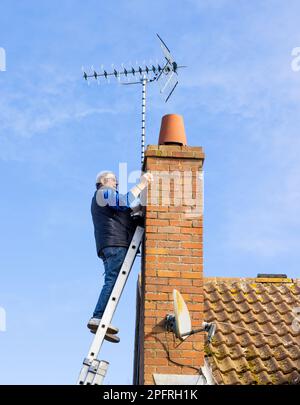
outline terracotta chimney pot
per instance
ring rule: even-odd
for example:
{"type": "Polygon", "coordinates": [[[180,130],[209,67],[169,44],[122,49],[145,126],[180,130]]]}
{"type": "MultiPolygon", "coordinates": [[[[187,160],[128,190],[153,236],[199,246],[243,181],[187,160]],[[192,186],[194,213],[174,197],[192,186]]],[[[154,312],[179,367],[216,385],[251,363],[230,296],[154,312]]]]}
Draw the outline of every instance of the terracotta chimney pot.
{"type": "Polygon", "coordinates": [[[162,119],[159,137],[159,145],[175,144],[180,145],[187,145],[187,141],[185,131],[183,117],[177,114],[168,114],[164,116],[163,115],[162,119]]]}

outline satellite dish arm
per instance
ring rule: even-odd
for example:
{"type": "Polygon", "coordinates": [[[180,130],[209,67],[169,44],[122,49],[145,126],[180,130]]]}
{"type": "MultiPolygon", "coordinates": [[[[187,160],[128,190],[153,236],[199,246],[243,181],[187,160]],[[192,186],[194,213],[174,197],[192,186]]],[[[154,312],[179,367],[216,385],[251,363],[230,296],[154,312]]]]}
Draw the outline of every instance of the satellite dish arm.
{"type": "Polygon", "coordinates": [[[208,332],[208,336],[207,337],[208,343],[212,343],[211,342],[216,330],[216,326],[214,323],[210,323],[204,322],[203,325],[205,325],[201,328],[192,330],[181,335],[182,337],[184,336],[188,336],[201,332],[208,332]]]}
{"type": "Polygon", "coordinates": [[[184,333],[181,335],[182,337],[185,336],[189,336],[200,332],[204,332],[205,330],[205,328],[198,328],[200,329],[195,329],[188,332],[184,333]]]}

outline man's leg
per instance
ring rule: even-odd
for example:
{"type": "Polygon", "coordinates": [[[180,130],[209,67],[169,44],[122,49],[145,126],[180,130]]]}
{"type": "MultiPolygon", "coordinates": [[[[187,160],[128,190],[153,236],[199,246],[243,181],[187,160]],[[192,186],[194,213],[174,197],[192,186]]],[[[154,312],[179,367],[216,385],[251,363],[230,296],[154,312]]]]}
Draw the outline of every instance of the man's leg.
{"type": "Polygon", "coordinates": [[[92,317],[101,319],[114,286],[120,270],[126,255],[128,249],[124,247],[109,247],[103,249],[103,259],[105,270],[105,278],[104,285],[101,292],[96,306],[92,317]]]}

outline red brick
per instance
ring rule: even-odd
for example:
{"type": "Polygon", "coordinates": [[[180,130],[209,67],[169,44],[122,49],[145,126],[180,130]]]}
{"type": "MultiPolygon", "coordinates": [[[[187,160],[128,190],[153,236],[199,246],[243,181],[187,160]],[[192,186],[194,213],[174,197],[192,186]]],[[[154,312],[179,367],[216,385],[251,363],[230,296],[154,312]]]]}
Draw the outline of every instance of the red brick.
{"type": "Polygon", "coordinates": [[[184,256],[188,256],[192,255],[192,250],[190,249],[169,249],[169,254],[171,255],[184,256]]]}
{"type": "Polygon", "coordinates": [[[168,207],[164,207],[157,205],[153,205],[147,204],[146,209],[146,216],[149,211],[152,212],[168,212],[168,207]]]}
{"type": "Polygon", "coordinates": [[[179,278],[180,276],[180,272],[178,271],[170,271],[166,270],[164,271],[158,271],[158,277],[176,278],[179,278]]]}
{"type": "Polygon", "coordinates": [[[152,376],[152,373],[155,373],[157,369],[155,366],[150,366],[148,367],[147,368],[147,374],[150,376],[152,376]]]}
{"type": "Polygon", "coordinates": [[[148,358],[155,358],[156,356],[156,351],[150,349],[146,349],[145,351],[144,349],[144,356],[148,358]]]}
{"type": "Polygon", "coordinates": [[[148,270],[156,270],[154,271],[161,270],[165,270],[166,268],[166,263],[152,262],[147,263],[147,261],[145,267],[145,268],[147,272],[147,275],[148,273],[149,275],[148,270]]]}
{"type": "Polygon", "coordinates": [[[190,269],[193,271],[198,271],[202,272],[203,270],[203,264],[192,264],[191,266],[190,264],[190,269]]]}
{"type": "Polygon", "coordinates": [[[173,309],[173,303],[170,301],[166,302],[163,302],[157,303],[157,306],[161,309],[165,309],[167,311],[173,309]]]}
{"type": "Polygon", "coordinates": [[[149,284],[147,283],[145,287],[145,291],[146,293],[151,292],[153,293],[160,292],[160,290],[161,286],[156,284],[149,284]]]}
{"type": "Polygon", "coordinates": [[[179,213],[184,214],[186,213],[187,209],[185,206],[169,206],[168,209],[169,212],[175,212],[179,213]]]}
{"type": "Polygon", "coordinates": [[[185,235],[178,233],[174,234],[169,234],[168,236],[168,240],[170,240],[185,241],[190,240],[190,236],[189,235],[185,235]]]}
{"type": "Polygon", "coordinates": [[[185,248],[202,249],[203,245],[201,242],[182,242],[181,247],[184,248],[185,248]]]}
{"type": "Polygon", "coordinates": [[[180,232],[185,233],[191,234],[195,234],[202,235],[202,228],[185,227],[181,227],[183,228],[180,228],[180,232]]]}
{"type": "Polygon", "coordinates": [[[182,350],[180,355],[181,355],[182,358],[195,358],[199,355],[198,354],[195,350],[182,350]]]}
{"type": "Polygon", "coordinates": [[[166,285],[168,282],[168,278],[156,277],[147,277],[146,280],[146,286],[149,285],[153,284],[154,285],[166,285]]]}
{"type": "MultiPolygon", "coordinates": [[[[174,248],[179,247],[179,241],[174,241],[166,240],[168,241],[163,241],[159,240],[161,241],[157,241],[157,245],[158,243],[159,247],[174,248]]],[[[177,257],[176,258],[179,262],[179,258],[177,257]]],[[[168,260],[166,257],[166,261],[168,260]]]]}
{"type": "Polygon", "coordinates": [[[165,248],[147,248],[146,252],[147,256],[148,254],[153,255],[164,255],[168,254],[168,250],[165,248]]]}
{"type": "MultiPolygon", "coordinates": [[[[168,265],[168,269],[178,271],[184,271],[189,270],[191,265],[181,263],[177,264],[169,263],[168,265]]],[[[180,278],[180,273],[179,276],[180,278]]]]}
{"type": "Polygon", "coordinates": [[[146,310],[155,309],[156,309],[156,303],[148,301],[146,301],[144,305],[146,310]]]}
{"type": "Polygon", "coordinates": [[[157,373],[162,374],[182,374],[182,367],[175,364],[170,363],[170,365],[168,366],[158,366],[157,369],[157,373]]]}
{"type": "Polygon", "coordinates": [[[170,222],[169,220],[155,219],[150,219],[146,221],[146,226],[148,227],[150,225],[155,226],[159,226],[159,227],[161,226],[166,227],[164,226],[169,226],[169,222],[170,222]]]}
{"type": "Polygon", "coordinates": [[[163,229],[162,229],[164,233],[175,234],[179,233],[181,228],[177,226],[165,226],[167,227],[163,227],[163,229]]]}
{"type": "Polygon", "coordinates": [[[157,233],[157,226],[147,226],[147,233],[152,233],[150,232],[157,233]]]}
{"type": "Polygon", "coordinates": [[[170,170],[168,162],[160,163],[161,162],[158,163],[158,162],[153,165],[152,165],[151,169],[150,169],[154,177],[154,182],[156,176],[160,176],[158,172],[164,171],[162,172],[166,171],[168,172],[170,170]]]}
{"type": "MultiPolygon", "coordinates": [[[[169,256],[162,256],[158,258],[160,259],[157,259],[161,262],[174,263],[179,263],[180,261],[180,257],[176,256],[171,256],[167,255],[169,256]]],[[[171,242],[167,242],[165,243],[169,243],[171,242]]]]}
{"type": "Polygon", "coordinates": [[[181,260],[182,263],[191,264],[199,264],[203,263],[203,258],[195,257],[182,257],[181,260]]]}
{"type": "Polygon", "coordinates": [[[199,303],[200,304],[189,304],[189,311],[203,311],[203,305],[199,303]]]}
{"type": "Polygon", "coordinates": [[[203,277],[203,276],[202,272],[192,272],[184,271],[180,273],[180,276],[185,279],[202,279],[203,277]]]}
{"type": "Polygon", "coordinates": [[[171,278],[173,279],[168,279],[169,286],[170,285],[175,287],[178,286],[192,286],[193,282],[193,280],[191,279],[186,279],[178,278],[180,279],[175,279],[171,278]]]}
{"type": "Polygon", "coordinates": [[[148,267],[150,266],[146,264],[147,272],[147,276],[154,277],[158,276],[157,275],[157,270],[156,272],[157,268],[154,265],[154,263],[152,268],[148,267]]]}
{"type": "Polygon", "coordinates": [[[166,219],[173,220],[177,220],[181,218],[181,216],[176,213],[171,213],[167,212],[165,213],[160,213],[159,215],[159,219],[166,219]]]}
{"type": "Polygon", "coordinates": [[[203,250],[201,249],[193,249],[192,251],[192,255],[195,256],[201,256],[202,258],[203,254],[203,250]]]}
{"type": "Polygon", "coordinates": [[[176,219],[178,220],[170,220],[169,223],[170,221],[170,226],[174,226],[187,227],[191,227],[192,229],[192,221],[184,220],[180,220],[176,219]]]}
{"type": "Polygon", "coordinates": [[[164,301],[168,300],[168,294],[166,293],[162,293],[158,294],[150,293],[150,292],[145,294],[145,298],[146,300],[157,301],[164,301]]]}
{"type": "Polygon", "coordinates": [[[150,365],[157,366],[164,365],[168,365],[168,360],[164,358],[147,358],[147,368],[149,364],[150,365]]]}
{"type": "Polygon", "coordinates": [[[156,350],[160,348],[162,346],[159,344],[155,341],[151,341],[147,340],[147,337],[144,342],[144,347],[149,349],[156,350]]]}
{"type": "Polygon", "coordinates": [[[156,262],[157,260],[157,256],[155,255],[147,254],[147,262],[156,262]]]}
{"type": "Polygon", "coordinates": [[[168,238],[168,234],[166,233],[147,233],[146,236],[146,244],[148,240],[154,240],[152,239],[159,240],[167,240],[168,238]]]}
{"type": "Polygon", "coordinates": [[[147,243],[147,247],[150,248],[154,247],[158,247],[157,244],[158,246],[158,241],[154,239],[150,240],[148,240],[147,243]]]}
{"type": "Polygon", "coordinates": [[[146,218],[149,219],[147,218],[153,219],[157,219],[158,215],[158,213],[154,211],[150,212],[152,211],[148,211],[147,214],[146,218]]]}

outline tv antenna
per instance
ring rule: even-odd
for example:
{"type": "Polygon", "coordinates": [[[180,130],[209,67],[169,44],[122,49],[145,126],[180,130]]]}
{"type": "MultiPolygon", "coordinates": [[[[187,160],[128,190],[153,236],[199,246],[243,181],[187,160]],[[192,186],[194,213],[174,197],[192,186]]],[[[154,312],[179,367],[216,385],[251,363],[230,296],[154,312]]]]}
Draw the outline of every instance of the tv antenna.
{"type": "Polygon", "coordinates": [[[112,71],[106,71],[103,67],[99,73],[92,66],[91,73],[87,73],[83,68],[83,77],[87,82],[90,79],[95,79],[100,85],[100,80],[103,79],[109,82],[110,78],[117,79],[120,84],[125,85],[129,85],[138,84],[142,85],[142,115],[141,138],[141,163],[144,163],[145,146],[146,112],[146,87],[148,83],[157,82],[159,85],[161,94],[167,102],[173,93],[178,83],[178,69],[186,66],[178,65],[171,54],[170,50],[160,36],[157,34],[164,57],[164,61],[161,65],[158,63],[147,66],[144,62],[143,66],[138,66],[126,68],[123,64],[121,70],[117,70],[112,64],[112,71]],[[135,78],[137,80],[129,81],[129,77],[135,78]],[[124,78],[127,82],[123,82],[124,78]]]}
{"type": "Polygon", "coordinates": [[[211,342],[216,330],[216,324],[212,323],[203,322],[202,327],[198,329],[192,329],[190,315],[186,304],[180,292],[175,289],[173,291],[173,299],[174,315],[170,314],[166,315],[165,322],[165,327],[167,331],[172,332],[179,338],[184,341],[188,336],[201,332],[208,332],[207,339],[208,343],[212,343],[211,342]]]}

